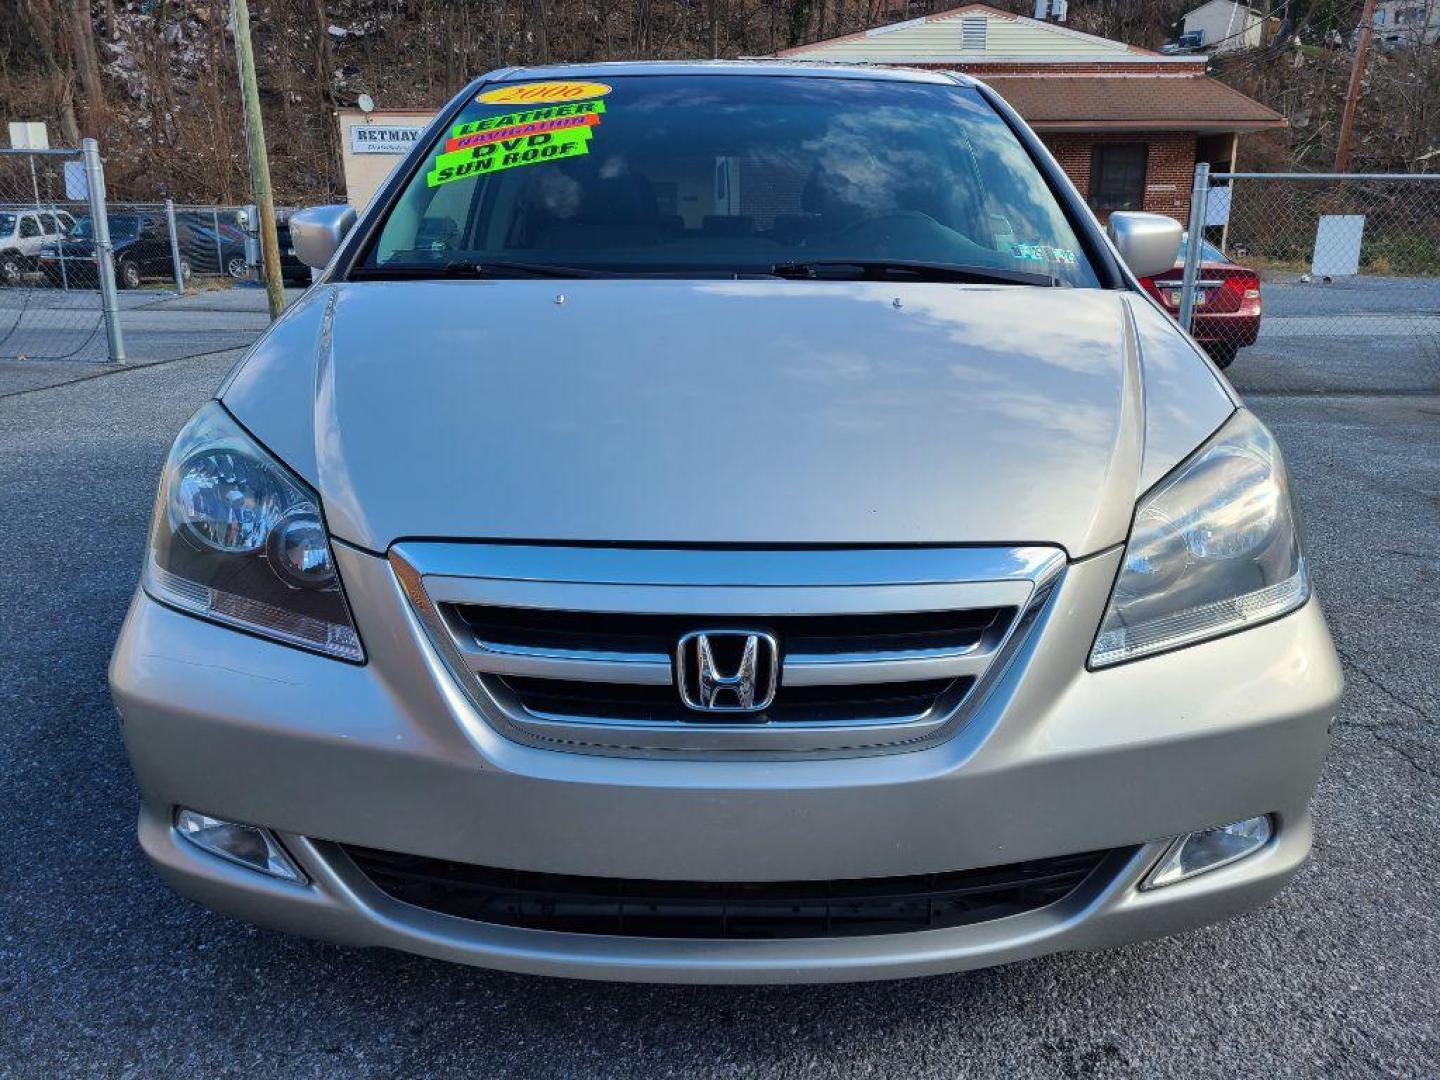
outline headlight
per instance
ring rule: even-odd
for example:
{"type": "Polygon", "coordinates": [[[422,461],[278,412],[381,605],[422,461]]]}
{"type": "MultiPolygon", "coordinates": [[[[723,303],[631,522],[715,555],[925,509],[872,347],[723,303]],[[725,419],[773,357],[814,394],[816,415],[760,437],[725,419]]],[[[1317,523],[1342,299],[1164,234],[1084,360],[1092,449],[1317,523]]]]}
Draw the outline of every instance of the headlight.
{"type": "Polygon", "coordinates": [[[1090,659],[1091,667],[1103,667],[1206,640],[1274,618],[1302,606],[1311,590],[1300,550],[1288,479],[1279,451],[1269,432],[1247,411],[1241,410],[1200,450],[1139,502],[1123,562],[1090,659]]]}
{"type": "Polygon", "coordinates": [[[147,592],[162,603],[275,640],[352,661],[363,661],[364,654],[340,586],[316,495],[245,433],[217,402],[210,402],[195,414],[179,435],[166,462],[155,507],[143,585],[147,592]]]}

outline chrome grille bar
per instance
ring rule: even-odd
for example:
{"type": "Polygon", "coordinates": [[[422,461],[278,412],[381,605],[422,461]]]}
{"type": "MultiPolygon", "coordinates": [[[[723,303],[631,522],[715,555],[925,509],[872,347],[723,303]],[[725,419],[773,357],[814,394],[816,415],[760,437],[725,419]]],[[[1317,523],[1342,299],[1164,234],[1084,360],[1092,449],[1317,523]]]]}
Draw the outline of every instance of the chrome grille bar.
{"type": "Polygon", "coordinates": [[[481,641],[473,635],[458,631],[452,626],[457,645],[471,670],[477,673],[526,676],[593,682],[668,685],[673,684],[671,658],[664,654],[611,652],[530,647],[481,641]]]}
{"type": "MultiPolygon", "coordinates": [[[[644,652],[621,652],[524,646],[486,641],[454,625],[456,619],[446,620],[469,669],[478,674],[510,675],[594,682],[673,686],[673,663],[669,655],[644,652]]],[[[782,661],[782,685],[790,686],[865,684],[979,676],[992,660],[995,646],[976,644],[968,647],[823,654],[784,654],[782,661]]]]}
{"type": "Polygon", "coordinates": [[[967,649],[877,652],[818,656],[810,655],[785,656],[782,665],[782,686],[855,685],[978,676],[987,668],[994,656],[994,646],[985,649],[975,646],[967,649]]]}
{"type": "Polygon", "coordinates": [[[598,753],[866,753],[917,744],[955,726],[965,701],[982,696],[988,677],[1004,667],[1015,646],[1016,627],[1028,627],[1066,564],[1062,551],[1049,547],[777,550],[633,549],[415,542],[392,548],[390,562],[432,642],[486,722],[513,738],[541,746],[598,753]],[[781,648],[780,698],[764,715],[714,715],[688,710],[675,691],[675,655],[666,651],[676,626],[690,630],[718,619],[720,627],[774,631],[781,648]],[[607,716],[605,701],[621,711],[607,716]]]}

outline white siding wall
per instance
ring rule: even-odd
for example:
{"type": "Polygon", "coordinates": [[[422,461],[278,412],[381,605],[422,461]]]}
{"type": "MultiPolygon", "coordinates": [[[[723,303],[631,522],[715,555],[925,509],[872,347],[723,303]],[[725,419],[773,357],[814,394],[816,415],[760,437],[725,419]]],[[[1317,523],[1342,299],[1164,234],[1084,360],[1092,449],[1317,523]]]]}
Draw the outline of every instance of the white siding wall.
{"type": "Polygon", "coordinates": [[[1128,52],[1126,44],[1070,32],[1064,29],[1028,20],[1009,19],[980,13],[912,21],[870,31],[862,37],[822,44],[786,53],[789,57],[844,61],[884,62],[895,59],[919,60],[931,56],[938,58],[1001,56],[1071,56],[1091,58],[1111,53],[1123,58],[1128,52]],[[974,20],[985,19],[984,50],[966,49],[966,39],[975,42],[974,20]],[[973,25],[969,36],[965,32],[965,22],[973,25]]]}
{"type": "Polygon", "coordinates": [[[1203,30],[1205,35],[1205,47],[1215,46],[1218,54],[1246,48],[1258,48],[1262,43],[1263,19],[1243,6],[1222,0],[1213,1],[1190,12],[1184,17],[1183,28],[1186,33],[1203,30]]]}

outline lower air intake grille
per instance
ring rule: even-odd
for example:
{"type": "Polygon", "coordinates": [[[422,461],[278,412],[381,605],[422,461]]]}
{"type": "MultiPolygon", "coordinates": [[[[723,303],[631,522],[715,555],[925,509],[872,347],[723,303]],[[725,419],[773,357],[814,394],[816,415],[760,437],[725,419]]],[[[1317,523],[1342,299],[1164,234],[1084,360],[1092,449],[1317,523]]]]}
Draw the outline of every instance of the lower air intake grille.
{"type": "Polygon", "coordinates": [[[927,875],[846,880],[752,883],[715,883],[626,880],[505,870],[349,846],[343,850],[378,888],[396,900],[439,913],[496,925],[597,935],[686,939],[769,939],[843,937],[913,932],[969,925],[1036,910],[1063,899],[1093,873],[1110,852],[1094,852],[994,867],[927,875]]]}

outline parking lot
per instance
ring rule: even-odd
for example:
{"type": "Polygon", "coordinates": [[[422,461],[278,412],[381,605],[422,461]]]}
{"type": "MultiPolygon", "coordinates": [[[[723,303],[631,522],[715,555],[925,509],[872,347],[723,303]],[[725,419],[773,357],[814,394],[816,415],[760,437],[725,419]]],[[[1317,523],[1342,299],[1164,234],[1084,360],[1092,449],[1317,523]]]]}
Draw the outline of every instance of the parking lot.
{"type": "MultiPolygon", "coordinates": [[[[1348,690],[1316,802],[1316,851],[1297,882],[1261,912],[1184,936],[1101,953],[1058,956],[981,972],[898,983],[737,989],[630,986],[539,980],[288,938],[211,914],[170,893],[144,863],[133,836],[136,796],[105,684],[105,663],[137,576],[157,472],[175,430],[225,375],[240,345],[260,328],[248,297],[137,309],[131,341],[134,368],[13,361],[0,363],[0,514],[7,558],[0,580],[0,837],[0,1073],[30,1076],[282,1075],[671,1076],[1433,1076],[1440,1072],[1440,845],[1440,755],[1436,755],[1440,638],[1440,362],[1411,336],[1306,331],[1304,305],[1287,317],[1283,290],[1267,294],[1267,332],[1232,368],[1233,379],[1281,439],[1300,492],[1310,561],[1346,667],[1348,690]]],[[[1423,290],[1410,316],[1440,317],[1423,290]]]]}
{"type": "MultiPolygon", "coordinates": [[[[100,375],[115,369],[106,362],[106,338],[97,291],[0,288],[0,395],[100,375]]],[[[177,296],[161,288],[119,292],[118,297],[127,356],[131,366],[167,361],[250,344],[269,323],[264,290],[239,287],[177,296]]],[[[301,290],[292,288],[287,295],[298,296],[301,290]]]]}

